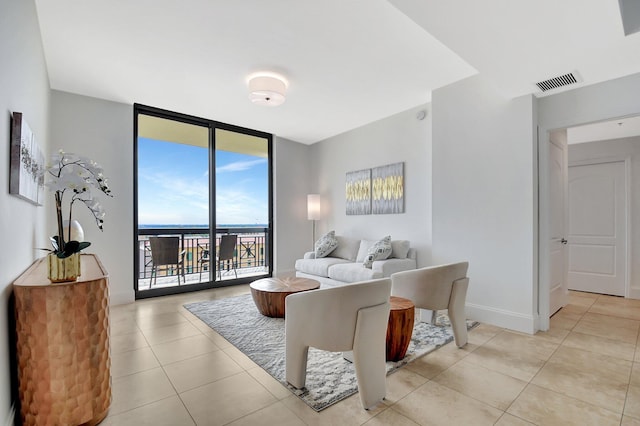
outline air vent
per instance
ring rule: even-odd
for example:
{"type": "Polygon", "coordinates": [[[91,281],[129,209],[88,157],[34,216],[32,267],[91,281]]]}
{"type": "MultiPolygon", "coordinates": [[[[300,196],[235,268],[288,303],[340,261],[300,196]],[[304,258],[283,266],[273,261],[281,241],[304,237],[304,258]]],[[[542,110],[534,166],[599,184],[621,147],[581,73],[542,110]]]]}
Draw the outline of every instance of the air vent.
{"type": "Polygon", "coordinates": [[[543,92],[566,86],[580,82],[581,80],[579,76],[576,72],[572,72],[567,74],[549,79],[541,82],[535,83],[538,88],[543,92]]]}

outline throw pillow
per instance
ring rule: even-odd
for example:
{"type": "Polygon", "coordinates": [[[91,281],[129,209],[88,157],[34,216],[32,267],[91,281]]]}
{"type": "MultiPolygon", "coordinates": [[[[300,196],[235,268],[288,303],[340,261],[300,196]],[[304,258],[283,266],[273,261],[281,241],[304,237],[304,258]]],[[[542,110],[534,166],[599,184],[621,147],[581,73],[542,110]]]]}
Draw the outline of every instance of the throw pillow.
{"type": "Polygon", "coordinates": [[[338,241],[335,236],[335,231],[331,231],[321,237],[318,241],[316,241],[314,246],[315,250],[315,254],[316,258],[320,258],[325,257],[335,250],[338,245],[338,241]]]}
{"type": "Polygon", "coordinates": [[[371,246],[365,258],[363,263],[364,267],[371,269],[372,265],[375,260],[382,260],[388,258],[392,251],[391,240],[391,236],[387,236],[379,241],[378,241],[371,246]]]}

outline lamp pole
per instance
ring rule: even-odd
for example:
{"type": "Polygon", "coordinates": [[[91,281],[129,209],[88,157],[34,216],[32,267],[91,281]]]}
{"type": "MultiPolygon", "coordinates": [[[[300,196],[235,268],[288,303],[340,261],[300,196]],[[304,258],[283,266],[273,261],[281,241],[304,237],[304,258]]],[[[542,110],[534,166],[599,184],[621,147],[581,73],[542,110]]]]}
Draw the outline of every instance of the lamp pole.
{"type": "Polygon", "coordinates": [[[307,194],[307,206],[308,220],[312,220],[312,246],[314,246],[316,240],[315,236],[316,228],[316,222],[320,217],[320,194],[307,194]]]}

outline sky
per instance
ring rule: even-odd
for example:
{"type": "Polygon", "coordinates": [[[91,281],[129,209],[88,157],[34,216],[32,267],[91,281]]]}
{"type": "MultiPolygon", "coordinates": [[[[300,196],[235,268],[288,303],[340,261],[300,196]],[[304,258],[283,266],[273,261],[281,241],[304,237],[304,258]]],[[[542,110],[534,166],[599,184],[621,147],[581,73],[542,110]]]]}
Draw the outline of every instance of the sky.
{"type": "MultiPolygon", "coordinates": [[[[167,142],[144,138],[138,138],[138,225],[207,225],[209,213],[209,190],[208,149],[190,145],[167,142]]],[[[218,225],[254,224],[268,224],[268,163],[266,158],[258,157],[223,151],[216,151],[216,204],[218,225]]]]}

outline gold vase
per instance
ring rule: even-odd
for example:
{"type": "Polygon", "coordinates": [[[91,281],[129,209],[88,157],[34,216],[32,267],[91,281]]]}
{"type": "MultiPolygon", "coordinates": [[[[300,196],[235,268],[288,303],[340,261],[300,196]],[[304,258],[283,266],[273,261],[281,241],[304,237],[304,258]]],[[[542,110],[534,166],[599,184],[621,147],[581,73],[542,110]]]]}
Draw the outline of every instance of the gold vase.
{"type": "Polygon", "coordinates": [[[65,258],[59,258],[54,254],[47,255],[48,275],[48,279],[52,282],[56,283],[74,281],[81,275],[81,270],[80,253],[75,253],[70,256],[65,258]]]}

